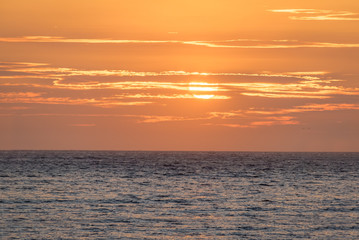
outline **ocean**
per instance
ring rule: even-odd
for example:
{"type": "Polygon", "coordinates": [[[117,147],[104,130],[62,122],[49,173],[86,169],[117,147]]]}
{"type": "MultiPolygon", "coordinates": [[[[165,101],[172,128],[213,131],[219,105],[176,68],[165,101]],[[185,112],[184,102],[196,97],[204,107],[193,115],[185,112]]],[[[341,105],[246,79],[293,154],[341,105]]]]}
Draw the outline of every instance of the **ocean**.
{"type": "Polygon", "coordinates": [[[312,153],[236,152],[133,152],[111,151],[0,151],[0,239],[7,239],[359,239],[359,153],[312,153]]]}

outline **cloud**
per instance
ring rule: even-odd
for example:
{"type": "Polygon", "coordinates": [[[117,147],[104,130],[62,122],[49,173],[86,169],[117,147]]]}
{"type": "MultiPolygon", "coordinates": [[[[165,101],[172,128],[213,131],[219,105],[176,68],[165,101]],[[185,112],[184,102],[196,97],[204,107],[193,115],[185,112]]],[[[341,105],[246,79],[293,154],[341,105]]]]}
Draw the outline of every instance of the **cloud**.
{"type": "Polygon", "coordinates": [[[222,117],[228,113],[209,113],[200,117],[193,117],[171,116],[145,115],[122,115],[125,117],[137,118],[139,123],[152,123],[167,122],[190,121],[208,121],[200,125],[206,126],[221,126],[235,128],[253,128],[269,126],[282,125],[296,125],[300,122],[294,119],[296,118],[292,116],[264,116],[260,114],[256,116],[256,114],[250,113],[249,114],[244,111],[239,111],[237,112],[232,112],[231,117],[222,117]],[[225,123],[207,122],[216,119],[214,118],[220,118],[221,120],[236,119],[240,120],[246,119],[245,123],[225,123]]]}
{"type": "MultiPolygon", "coordinates": [[[[124,94],[120,95],[116,95],[105,99],[126,99],[130,98],[139,99],[147,98],[152,99],[195,99],[199,97],[197,96],[201,96],[203,95],[189,94],[181,94],[163,95],[143,94],[124,94]]],[[[212,96],[211,99],[230,99],[230,97],[229,96],[213,95],[214,96],[210,95],[212,96]]],[[[202,96],[206,96],[208,95],[204,95],[202,96]]]]}
{"type": "Polygon", "coordinates": [[[248,125],[238,124],[221,123],[220,123],[206,123],[201,125],[206,126],[219,126],[223,127],[236,128],[254,128],[255,126],[248,125]]]}
{"type": "MultiPolygon", "coordinates": [[[[359,43],[341,43],[319,42],[306,42],[295,40],[282,39],[280,40],[270,40],[248,39],[230,39],[218,41],[209,40],[205,41],[201,40],[187,40],[189,41],[181,40],[135,40],[113,39],[92,39],[70,38],[51,36],[27,36],[23,37],[4,37],[0,38],[0,42],[17,43],[64,43],[87,44],[139,44],[146,45],[157,44],[169,45],[167,44],[180,45],[188,45],[211,48],[254,49],[270,49],[303,48],[355,48],[359,47],[359,43]]],[[[320,17],[295,17],[296,20],[358,20],[359,18],[329,17],[321,19],[320,17]]],[[[286,9],[282,10],[268,10],[274,12],[298,13],[305,14],[305,12],[295,12],[294,9],[286,9]]]]}
{"type": "Polygon", "coordinates": [[[295,120],[292,120],[293,117],[285,117],[290,119],[285,119],[283,120],[279,118],[273,118],[273,120],[269,120],[272,118],[264,118],[263,120],[259,121],[250,121],[247,123],[240,124],[232,123],[207,123],[202,125],[213,126],[220,126],[234,128],[254,128],[263,127],[285,125],[295,125],[300,124],[300,122],[295,120]]]}
{"type": "Polygon", "coordinates": [[[296,107],[296,108],[293,109],[281,110],[288,113],[294,112],[294,113],[298,112],[317,111],[329,111],[348,110],[359,110],[359,104],[333,104],[327,103],[329,104],[310,104],[296,107]]]}
{"type": "Polygon", "coordinates": [[[45,89],[90,90],[117,90],[117,94],[101,99],[111,101],[107,105],[135,105],[148,104],[147,100],[129,103],[113,100],[140,99],[191,99],[195,98],[212,99],[229,99],[237,95],[270,98],[291,98],[326,99],[341,95],[354,96],[359,95],[359,88],[341,86],[343,80],[327,77],[328,73],[323,71],[311,72],[257,73],[222,73],[200,72],[173,71],[151,72],[140,72],[125,70],[82,70],[71,68],[55,68],[42,64],[14,63],[0,65],[8,67],[0,74],[1,81],[0,86],[7,86],[18,87],[23,86],[41,89],[45,89]],[[185,78],[186,76],[198,76],[205,79],[211,76],[215,76],[218,82],[214,83],[200,82],[192,82],[185,78]],[[172,94],[157,94],[161,90],[169,90],[172,94]],[[176,78],[175,82],[173,76],[183,76],[184,78],[176,78]],[[151,81],[146,81],[146,77],[151,77],[151,81]],[[39,79],[48,81],[30,81],[39,79]]]}
{"type": "MultiPolygon", "coordinates": [[[[253,108],[245,110],[236,110],[225,112],[213,112],[205,113],[199,116],[177,116],[165,115],[117,114],[94,114],[42,113],[10,113],[2,114],[2,116],[13,116],[15,115],[24,117],[39,116],[57,116],[80,117],[100,117],[123,118],[131,118],[136,119],[137,123],[142,124],[151,124],[167,122],[199,121],[199,124],[206,126],[217,126],[235,128],[253,128],[277,126],[285,126],[298,125],[302,123],[298,120],[300,114],[308,112],[315,112],[352,110],[356,111],[359,110],[359,104],[331,103],[326,104],[310,104],[295,106],[291,108],[279,109],[259,109],[253,108]]],[[[95,126],[92,124],[71,124],[71,126],[80,127],[88,127],[95,126]]]]}
{"type": "Polygon", "coordinates": [[[1,94],[0,92],[0,97],[3,98],[30,98],[37,97],[42,95],[42,93],[26,92],[2,92],[1,94]]]}
{"type": "MultiPolygon", "coordinates": [[[[278,77],[297,78],[310,80],[319,79],[316,75],[324,75],[328,73],[323,71],[313,72],[299,72],[277,73],[247,73],[221,72],[217,73],[213,72],[198,72],[176,71],[146,72],[123,70],[81,70],[73,68],[67,68],[61,67],[55,68],[43,63],[36,65],[36,63],[0,62],[0,68],[4,66],[7,68],[2,74],[6,73],[6,75],[0,75],[3,78],[23,78],[25,73],[27,77],[39,78],[60,79],[64,77],[87,76],[116,77],[146,77],[169,76],[237,76],[260,77],[278,77]]],[[[197,82],[199,83],[193,82],[192,85],[216,85],[214,84],[197,82]]]]}
{"type": "Polygon", "coordinates": [[[339,104],[331,103],[327,104],[310,104],[298,106],[292,108],[282,109],[272,110],[274,109],[259,109],[239,110],[224,112],[209,112],[210,118],[216,118],[225,120],[232,119],[241,118],[243,119],[248,117],[252,118],[256,116],[263,116],[267,119],[279,121],[291,121],[294,117],[287,114],[293,114],[297,113],[310,112],[334,111],[345,110],[359,110],[359,104],[345,104],[343,103],[339,104]],[[286,116],[280,116],[284,114],[286,116]],[[266,116],[270,115],[270,117],[266,116]]]}
{"type": "Polygon", "coordinates": [[[61,104],[70,105],[90,105],[100,107],[128,106],[133,106],[150,104],[153,102],[137,101],[121,101],[102,98],[97,99],[93,98],[82,98],[60,97],[43,97],[45,96],[40,97],[41,94],[29,92],[19,92],[15,93],[11,92],[9,93],[0,93],[0,103],[11,103],[34,104],[44,104],[57,105],[61,104]]]}
{"type": "Polygon", "coordinates": [[[68,126],[77,127],[94,127],[97,125],[95,124],[71,124],[68,126]]]}
{"type": "Polygon", "coordinates": [[[279,109],[275,110],[271,109],[258,109],[240,110],[225,112],[209,112],[209,119],[217,120],[217,122],[203,124],[206,125],[221,126],[225,127],[238,128],[250,128],[270,126],[281,125],[297,125],[301,123],[297,118],[296,114],[308,112],[338,111],[343,110],[359,110],[359,104],[336,104],[311,104],[296,106],[292,108],[284,109],[279,109]],[[219,119],[220,123],[217,123],[219,119]],[[234,120],[237,123],[233,123],[234,120]]]}
{"type": "Polygon", "coordinates": [[[333,21],[358,21],[359,19],[359,13],[357,13],[346,11],[320,10],[322,9],[276,9],[274,10],[268,10],[268,11],[276,13],[285,13],[292,14],[292,15],[288,17],[293,20],[309,20],[324,21],[328,20],[333,21]]]}
{"type": "Polygon", "coordinates": [[[351,110],[359,110],[359,104],[349,104],[345,103],[337,104],[333,103],[329,103],[327,104],[310,104],[298,106],[292,108],[275,110],[250,110],[246,112],[247,114],[262,115],[284,115],[301,113],[310,112],[317,112],[330,111],[351,110]]]}
{"type": "Polygon", "coordinates": [[[292,120],[290,121],[256,121],[249,124],[252,126],[265,126],[282,125],[296,125],[300,123],[298,121],[294,121],[292,120]]]}
{"type": "Polygon", "coordinates": [[[152,123],[169,122],[188,121],[202,120],[208,118],[200,117],[189,117],[177,116],[157,115],[122,115],[122,117],[125,117],[136,118],[138,123],[152,123]]]}
{"type": "Polygon", "coordinates": [[[262,82],[242,83],[224,83],[219,86],[223,86],[237,88],[241,90],[241,94],[247,96],[251,96],[271,98],[302,98],[323,99],[330,98],[335,95],[359,95],[359,88],[348,88],[341,86],[330,85],[338,80],[334,79],[328,79],[318,80],[317,78],[313,78],[313,80],[301,80],[297,82],[293,83],[283,84],[285,83],[266,83],[262,82]]]}

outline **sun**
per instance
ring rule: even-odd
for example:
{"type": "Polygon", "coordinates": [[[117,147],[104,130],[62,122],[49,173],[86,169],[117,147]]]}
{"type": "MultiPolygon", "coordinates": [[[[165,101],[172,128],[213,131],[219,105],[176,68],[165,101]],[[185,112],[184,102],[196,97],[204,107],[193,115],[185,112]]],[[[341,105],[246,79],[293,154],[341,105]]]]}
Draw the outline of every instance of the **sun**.
{"type": "Polygon", "coordinates": [[[195,98],[204,99],[210,99],[214,97],[216,95],[199,95],[195,94],[193,95],[195,98]]]}
{"type": "Polygon", "coordinates": [[[210,92],[212,93],[218,91],[218,84],[209,83],[201,82],[193,82],[189,83],[189,91],[195,92],[197,92],[193,94],[194,97],[200,99],[210,99],[214,97],[216,95],[212,94],[197,94],[200,92],[210,92]]]}

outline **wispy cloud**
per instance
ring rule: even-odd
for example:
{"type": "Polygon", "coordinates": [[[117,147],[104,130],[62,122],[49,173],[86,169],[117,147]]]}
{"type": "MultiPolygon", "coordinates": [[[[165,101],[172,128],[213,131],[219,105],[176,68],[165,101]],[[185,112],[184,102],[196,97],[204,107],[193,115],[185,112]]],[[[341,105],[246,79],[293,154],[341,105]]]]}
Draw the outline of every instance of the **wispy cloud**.
{"type": "Polygon", "coordinates": [[[268,11],[276,13],[285,13],[292,14],[292,15],[288,17],[293,20],[310,20],[323,21],[327,20],[334,21],[358,21],[359,19],[359,13],[357,13],[346,11],[323,10],[321,9],[276,9],[274,10],[268,10],[268,11]]]}
{"type": "Polygon", "coordinates": [[[137,101],[119,101],[114,99],[100,98],[97,99],[93,98],[82,98],[60,97],[52,97],[40,96],[45,94],[40,93],[24,92],[11,92],[7,93],[0,93],[0,103],[12,103],[35,104],[46,104],[57,105],[61,104],[70,105],[89,105],[101,107],[124,106],[131,106],[151,104],[153,102],[137,101]]]}
{"type": "MultiPolygon", "coordinates": [[[[214,126],[234,128],[255,128],[277,126],[283,126],[300,125],[300,115],[309,112],[340,111],[355,111],[359,110],[359,104],[335,103],[330,103],[326,104],[310,104],[295,106],[291,108],[277,109],[273,109],[253,108],[245,110],[236,110],[224,112],[212,112],[199,114],[199,116],[159,115],[125,114],[94,114],[42,113],[14,113],[16,112],[1,114],[2,117],[11,116],[31,117],[36,116],[57,116],[78,117],[95,118],[99,117],[114,118],[131,118],[140,124],[153,124],[167,122],[173,122],[196,121],[198,124],[206,126],[214,126]]],[[[70,124],[70,126],[79,127],[94,127],[96,124],[82,123],[78,123],[76,124],[70,124]]]]}
{"type": "Polygon", "coordinates": [[[137,118],[139,123],[153,123],[166,122],[189,121],[206,121],[201,125],[212,126],[221,126],[235,128],[252,128],[273,126],[286,125],[298,125],[300,122],[297,115],[292,115],[295,114],[309,112],[337,111],[344,110],[359,110],[359,104],[308,104],[306,105],[296,106],[292,108],[275,110],[271,109],[258,109],[241,110],[225,112],[211,112],[200,117],[167,116],[147,115],[122,115],[125,117],[137,118]]]}
{"type": "Polygon", "coordinates": [[[77,127],[94,127],[97,125],[95,124],[89,124],[85,123],[81,123],[79,124],[71,124],[68,126],[77,127]]]}
{"type": "Polygon", "coordinates": [[[210,115],[212,118],[229,119],[234,119],[240,117],[242,118],[246,116],[251,116],[255,115],[259,116],[266,115],[271,115],[270,119],[281,120],[289,120],[293,117],[287,115],[290,114],[308,112],[334,111],[343,110],[359,110],[359,104],[331,104],[311,104],[296,106],[292,108],[282,109],[272,110],[274,109],[258,109],[240,110],[225,112],[211,112],[210,115]],[[287,116],[280,116],[285,115],[287,116]]]}
{"type": "MultiPolygon", "coordinates": [[[[201,77],[210,76],[237,76],[260,77],[276,77],[297,78],[309,80],[319,79],[317,75],[326,75],[328,72],[319,71],[315,72],[298,72],[276,73],[249,73],[227,72],[198,72],[176,71],[147,72],[124,70],[81,70],[73,68],[57,67],[58,68],[51,67],[47,64],[41,63],[0,62],[0,67],[7,67],[4,71],[5,75],[0,75],[0,78],[22,78],[25,76],[29,78],[39,78],[62,79],[62,77],[88,76],[115,77],[146,77],[169,76],[197,76],[201,77]]],[[[211,87],[212,85],[208,83],[195,82],[191,84],[196,85],[206,84],[211,87]]]]}
{"type": "MultiPolygon", "coordinates": [[[[55,89],[80,90],[86,91],[91,90],[117,90],[116,94],[104,98],[100,101],[108,101],[108,105],[137,105],[149,103],[143,99],[223,99],[229,99],[236,95],[271,98],[292,98],[325,99],[340,95],[355,96],[359,95],[359,88],[342,86],[343,80],[329,78],[327,72],[320,71],[314,72],[257,73],[221,73],[174,71],[152,72],[140,72],[124,70],[82,70],[70,68],[55,68],[42,64],[26,64],[14,63],[13,65],[4,64],[7,68],[3,70],[0,76],[0,86],[16,87],[31,87],[35,89],[55,89]],[[185,78],[176,77],[198,76],[203,82],[192,82],[185,78]],[[206,77],[215,76],[218,82],[216,83],[205,82],[206,77]],[[137,99],[136,104],[117,100],[137,99]],[[42,79],[47,81],[31,81],[31,79],[42,79]],[[146,81],[146,77],[151,77],[151,81],[146,81]],[[172,92],[163,94],[164,90],[172,92]]],[[[19,97],[24,99],[24,93],[19,93],[23,96],[12,96],[12,98],[19,97]]],[[[74,100],[65,99],[61,102],[73,102],[74,100]]],[[[32,97],[30,101],[36,101],[32,97]]],[[[43,101],[38,98],[38,102],[43,101]]]]}
{"type": "MultiPolygon", "coordinates": [[[[124,94],[120,95],[116,95],[105,99],[126,99],[130,98],[137,99],[181,99],[195,99],[197,94],[181,94],[163,95],[143,94],[124,94]]],[[[213,99],[230,99],[230,96],[214,95],[210,98],[213,99]]],[[[202,95],[197,95],[200,96],[202,95]]]]}
{"type": "Polygon", "coordinates": [[[0,98],[4,98],[2,99],[9,98],[29,98],[38,97],[42,95],[42,93],[28,92],[0,92],[0,98]]]}
{"type": "MultiPolygon", "coordinates": [[[[23,37],[4,37],[0,38],[0,42],[17,43],[65,43],[88,44],[140,44],[144,45],[155,44],[161,44],[166,45],[170,44],[179,45],[189,45],[203,47],[216,48],[261,49],[274,49],[297,48],[355,48],[359,47],[359,43],[342,43],[320,42],[306,42],[295,40],[282,39],[280,40],[270,40],[248,39],[228,39],[216,41],[210,40],[187,40],[189,41],[181,40],[133,40],[111,39],[92,39],[70,38],[51,36],[27,36],[23,37]]],[[[305,17],[296,16],[290,18],[300,20],[358,20],[359,18],[331,17],[330,16],[325,18],[324,16],[305,17]]],[[[295,11],[295,9],[284,9],[282,10],[269,10],[273,12],[283,12],[295,14],[306,14],[304,10],[295,11]]]]}
{"type": "Polygon", "coordinates": [[[309,104],[301,106],[296,107],[291,109],[284,109],[278,112],[279,113],[283,114],[291,113],[306,112],[311,111],[309,112],[316,111],[329,111],[348,110],[359,110],[359,104],[348,104],[344,103],[338,104],[333,104],[330,103],[326,104],[309,104]]]}
{"type": "Polygon", "coordinates": [[[258,109],[240,110],[224,112],[213,112],[209,113],[211,119],[219,119],[220,122],[207,123],[204,125],[209,125],[229,127],[234,128],[251,128],[268,126],[283,125],[296,125],[301,124],[298,118],[297,114],[309,112],[337,111],[344,110],[359,110],[359,104],[308,104],[306,105],[296,106],[292,108],[282,109],[258,109]],[[238,123],[233,123],[234,120],[238,123]]]}
{"type": "Polygon", "coordinates": [[[139,118],[138,123],[151,123],[170,122],[187,121],[202,120],[203,118],[184,117],[182,116],[160,116],[152,115],[154,116],[148,115],[138,115],[132,117],[139,118]]]}
{"type": "Polygon", "coordinates": [[[230,89],[231,88],[235,88],[241,91],[241,95],[261,97],[272,98],[303,98],[322,99],[331,98],[336,95],[359,95],[359,88],[349,88],[338,85],[333,84],[339,81],[336,79],[319,79],[314,76],[308,78],[297,81],[293,83],[260,82],[234,83],[225,83],[218,85],[221,87],[230,89]]]}
{"type": "Polygon", "coordinates": [[[300,123],[297,121],[291,120],[293,121],[257,121],[251,122],[248,124],[240,124],[222,123],[210,123],[204,124],[202,125],[213,126],[218,126],[234,128],[253,128],[264,127],[280,125],[296,125],[300,123]]]}

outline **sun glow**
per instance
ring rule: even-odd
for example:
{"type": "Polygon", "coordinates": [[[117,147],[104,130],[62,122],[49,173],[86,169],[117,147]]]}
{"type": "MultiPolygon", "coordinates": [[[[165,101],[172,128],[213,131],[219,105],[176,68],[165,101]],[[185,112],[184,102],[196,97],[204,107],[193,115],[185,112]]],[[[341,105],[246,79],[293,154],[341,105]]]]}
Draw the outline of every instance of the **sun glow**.
{"type": "Polygon", "coordinates": [[[198,95],[194,94],[193,96],[196,98],[203,99],[210,99],[214,97],[216,95],[198,95]]]}
{"type": "Polygon", "coordinates": [[[189,84],[189,90],[192,91],[218,91],[218,87],[217,84],[208,83],[200,82],[192,82],[190,83],[189,84]]]}
{"type": "MultiPolygon", "coordinates": [[[[218,86],[217,84],[201,82],[192,82],[190,83],[189,84],[189,91],[198,92],[213,92],[218,91],[218,86]]],[[[213,94],[194,94],[192,95],[196,98],[203,99],[210,99],[216,96],[213,94]]]]}

